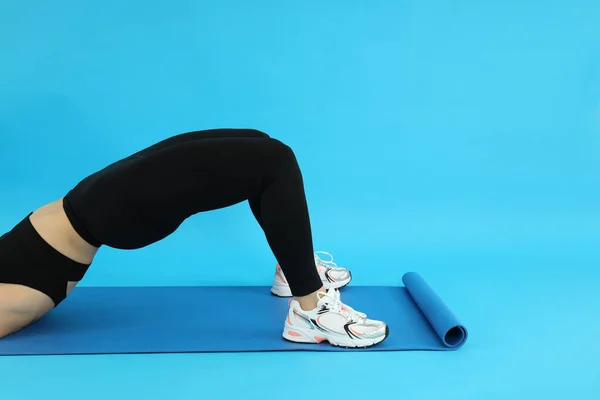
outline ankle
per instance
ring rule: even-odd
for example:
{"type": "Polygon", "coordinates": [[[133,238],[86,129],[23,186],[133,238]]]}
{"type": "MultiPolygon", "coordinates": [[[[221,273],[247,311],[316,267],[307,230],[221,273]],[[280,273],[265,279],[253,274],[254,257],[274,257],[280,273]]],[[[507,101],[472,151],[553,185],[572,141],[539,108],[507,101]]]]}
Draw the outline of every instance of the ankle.
{"type": "Polygon", "coordinates": [[[308,295],[299,297],[295,297],[295,300],[299,303],[301,308],[305,311],[309,311],[314,310],[317,306],[319,299],[318,293],[326,294],[326,290],[322,287],[314,292],[308,295]]]}

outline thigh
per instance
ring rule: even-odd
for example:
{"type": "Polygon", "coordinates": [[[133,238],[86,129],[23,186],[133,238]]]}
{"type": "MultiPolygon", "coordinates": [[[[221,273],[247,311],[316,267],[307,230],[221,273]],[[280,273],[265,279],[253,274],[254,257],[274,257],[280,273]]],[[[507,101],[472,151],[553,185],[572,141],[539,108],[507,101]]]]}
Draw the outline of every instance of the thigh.
{"type": "Polygon", "coordinates": [[[148,215],[157,210],[167,214],[172,212],[184,216],[189,216],[198,212],[214,210],[230,206],[254,197],[268,184],[272,175],[277,173],[282,167],[279,162],[283,149],[290,149],[276,139],[258,140],[243,138],[231,138],[229,139],[195,141],[174,145],[127,164],[118,172],[120,187],[118,192],[133,204],[142,208],[149,207],[143,214],[148,215]]]}
{"type": "Polygon", "coordinates": [[[85,229],[97,242],[114,248],[131,250],[141,248],[161,240],[173,233],[184,220],[197,213],[227,207],[256,197],[271,180],[273,175],[279,173],[292,164],[280,161],[291,158],[291,149],[275,139],[237,138],[193,140],[169,146],[142,156],[128,158],[115,163],[86,180],[69,193],[69,202],[77,215],[85,221],[85,229]]]}

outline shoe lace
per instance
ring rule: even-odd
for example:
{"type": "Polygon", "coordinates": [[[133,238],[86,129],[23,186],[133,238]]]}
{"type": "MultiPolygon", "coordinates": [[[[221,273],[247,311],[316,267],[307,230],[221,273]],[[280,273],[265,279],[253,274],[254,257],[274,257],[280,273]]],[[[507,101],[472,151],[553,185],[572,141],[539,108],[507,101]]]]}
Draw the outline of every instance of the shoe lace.
{"type": "Polygon", "coordinates": [[[361,322],[366,318],[366,314],[358,312],[351,307],[347,305],[342,303],[340,299],[339,294],[332,295],[328,292],[329,293],[323,293],[321,292],[317,294],[321,300],[333,311],[343,316],[348,320],[352,322],[361,322]]]}
{"type": "Polygon", "coordinates": [[[323,251],[317,251],[313,254],[315,254],[315,259],[316,263],[321,265],[322,266],[332,268],[337,268],[337,263],[334,262],[334,258],[333,255],[327,252],[323,251]],[[330,259],[326,260],[322,258],[321,258],[321,255],[327,256],[330,259]]]}

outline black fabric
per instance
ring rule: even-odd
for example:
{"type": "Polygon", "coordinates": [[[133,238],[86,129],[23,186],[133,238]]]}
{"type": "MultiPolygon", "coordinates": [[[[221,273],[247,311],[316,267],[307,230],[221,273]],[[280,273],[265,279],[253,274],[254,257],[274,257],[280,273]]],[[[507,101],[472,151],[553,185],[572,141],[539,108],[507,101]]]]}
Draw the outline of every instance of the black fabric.
{"type": "Polygon", "coordinates": [[[197,213],[223,208],[248,200],[253,213],[265,233],[268,242],[284,273],[294,296],[303,296],[318,290],[322,285],[314,260],[311,228],[301,172],[294,154],[289,147],[259,131],[251,130],[223,129],[191,132],[170,138],[111,165],[83,180],[64,197],[64,209],[73,226],[83,239],[97,247],[104,245],[119,249],[139,249],[161,240],[173,233],[188,218],[197,213]]]}
{"type": "Polygon", "coordinates": [[[0,283],[17,284],[26,286],[37,290],[49,296],[56,306],[66,298],[67,282],[81,280],[90,266],[81,264],[66,257],[49,245],[37,232],[27,217],[0,238],[0,283]]]}

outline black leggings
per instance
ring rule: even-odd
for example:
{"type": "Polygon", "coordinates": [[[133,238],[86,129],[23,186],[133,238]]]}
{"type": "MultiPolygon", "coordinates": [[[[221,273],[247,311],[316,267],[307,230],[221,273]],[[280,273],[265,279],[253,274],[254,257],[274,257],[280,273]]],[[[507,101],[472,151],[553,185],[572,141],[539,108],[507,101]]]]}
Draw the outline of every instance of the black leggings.
{"type": "Polygon", "coordinates": [[[289,147],[261,132],[254,130],[222,129],[193,132],[172,137],[109,166],[83,180],[63,198],[65,211],[74,228],[84,240],[97,247],[103,245],[120,249],[138,249],[159,241],[173,233],[185,220],[196,213],[223,208],[248,200],[253,214],[265,233],[269,245],[287,278],[293,295],[303,296],[318,290],[322,285],[314,260],[311,228],[301,172],[294,154],[289,147]]]}

